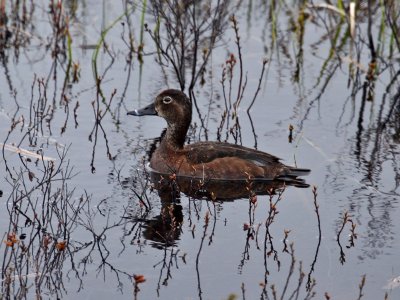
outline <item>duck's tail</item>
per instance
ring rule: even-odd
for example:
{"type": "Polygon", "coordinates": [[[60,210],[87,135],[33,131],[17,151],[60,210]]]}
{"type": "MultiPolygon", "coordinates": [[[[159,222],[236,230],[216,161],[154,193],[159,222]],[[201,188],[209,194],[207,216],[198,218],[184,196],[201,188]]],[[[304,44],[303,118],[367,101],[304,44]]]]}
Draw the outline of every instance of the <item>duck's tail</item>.
{"type": "Polygon", "coordinates": [[[298,168],[293,167],[289,167],[288,174],[288,175],[293,176],[304,176],[309,175],[311,171],[310,169],[298,168]]]}
{"type": "Polygon", "coordinates": [[[297,187],[306,188],[310,186],[304,179],[298,178],[300,176],[305,176],[309,174],[310,174],[311,170],[309,169],[290,167],[289,167],[286,174],[282,174],[275,179],[285,182],[288,186],[289,185],[297,187]]]}

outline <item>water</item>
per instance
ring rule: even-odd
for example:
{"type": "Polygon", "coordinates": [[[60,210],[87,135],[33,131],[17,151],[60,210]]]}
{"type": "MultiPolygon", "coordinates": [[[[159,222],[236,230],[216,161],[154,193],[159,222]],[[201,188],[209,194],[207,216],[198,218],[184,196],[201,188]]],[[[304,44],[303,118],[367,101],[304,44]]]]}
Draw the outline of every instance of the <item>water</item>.
{"type": "MultiPolygon", "coordinates": [[[[367,39],[367,11],[361,7],[357,16],[357,37],[353,45],[345,33],[348,25],[332,12],[305,7],[307,20],[302,24],[300,5],[285,1],[275,7],[255,1],[233,8],[238,22],[243,64],[243,82],[247,79],[244,96],[238,110],[240,125],[238,142],[281,157],[285,163],[312,169],[306,181],[316,187],[320,234],[312,189],[287,188],[276,205],[277,215],[270,208],[270,201],[277,202],[278,196],[259,195],[256,206],[250,206],[248,198],[225,202],[194,199],[182,194],[179,203],[173,206],[163,203],[144,176],[147,149],[167,124],[160,118],[126,116],[126,111],[147,105],[164,88],[180,88],[171,63],[163,60],[162,68],[149,32],[143,32],[144,52],[142,66],[129,47],[129,31],[136,51],[140,40],[142,5],[136,5],[128,20],[124,16],[109,29],[98,53],[97,70],[102,82],[97,86],[91,61],[102,32],[124,13],[123,4],[109,1],[70,1],[63,4],[63,16],[69,16],[72,62],[79,65],[80,79],[74,83],[71,76],[64,87],[69,54],[62,55],[65,35],[56,43],[53,19],[47,2],[26,5],[35,8],[29,24],[18,36],[33,35],[27,44],[15,45],[16,29],[8,24],[12,37],[2,51],[0,90],[0,142],[9,145],[14,144],[35,153],[41,147],[44,156],[56,159],[54,172],[62,164],[51,184],[47,181],[51,165],[44,165],[30,154],[21,158],[15,152],[6,150],[1,161],[1,206],[0,215],[2,266],[2,297],[33,296],[92,299],[126,298],[151,299],[228,299],[229,295],[247,299],[271,298],[274,288],[280,298],[289,279],[288,287],[282,298],[287,300],[297,288],[299,278],[303,278],[298,291],[302,300],[307,294],[307,281],[315,279],[316,298],[323,298],[325,293],[336,299],[357,299],[363,275],[367,278],[362,288],[363,299],[383,299],[387,291],[389,299],[399,299],[398,286],[387,282],[399,276],[400,267],[397,256],[399,250],[398,141],[398,49],[390,56],[390,29],[387,25],[381,38],[379,32],[381,7],[374,17],[373,35],[379,59],[376,80],[368,80],[366,74],[371,57],[367,39]],[[246,112],[256,92],[264,58],[268,59],[260,90],[248,117],[246,112]],[[29,122],[30,108],[42,105],[47,116],[29,122]],[[359,68],[350,69],[349,58],[360,52],[359,68]],[[363,94],[373,85],[373,101],[363,101],[363,94]],[[289,124],[294,126],[294,141],[288,144],[289,124]],[[143,275],[146,280],[135,287],[134,275],[143,275]],[[9,135],[12,118],[20,121],[9,135]],[[337,241],[346,211],[349,217],[337,241]],[[62,47],[56,60],[53,54],[55,45],[62,47]],[[101,116],[100,125],[96,127],[96,113],[101,116]],[[60,250],[63,241],[67,241],[66,248],[60,250]],[[351,71],[356,73],[348,84],[351,71]],[[63,159],[58,156],[68,148],[63,159]],[[171,216],[180,224],[171,223],[171,216]],[[352,236],[351,224],[356,225],[352,236]],[[14,232],[18,241],[11,238],[14,232]]],[[[239,86],[239,65],[235,34],[230,22],[225,18],[226,25],[206,67],[203,86],[197,80],[194,90],[199,111],[206,129],[202,128],[199,114],[194,108],[190,140],[216,140],[225,106],[222,90],[221,77],[223,67],[231,52],[237,58],[231,87],[234,100],[239,86]]],[[[230,119],[228,129],[225,124],[220,133],[222,138],[234,143],[236,138],[228,132],[235,120],[230,119]]],[[[155,28],[153,15],[149,11],[143,16],[153,34],[155,28]]],[[[186,79],[186,93],[190,82],[189,74],[186,79]]],[[[224,87],[229,90],[228,76],[224,87]]]]}

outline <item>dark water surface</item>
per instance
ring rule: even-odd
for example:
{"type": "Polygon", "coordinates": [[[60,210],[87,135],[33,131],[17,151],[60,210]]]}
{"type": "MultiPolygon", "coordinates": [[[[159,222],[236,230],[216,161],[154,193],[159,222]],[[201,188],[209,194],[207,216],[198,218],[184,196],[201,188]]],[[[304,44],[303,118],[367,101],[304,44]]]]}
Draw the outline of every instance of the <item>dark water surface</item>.
{"type": "MultiPolygon", "coordinates": [[[[314,293],[318,299],[380,299],[400,299],[399,278],[400,274],[399,145],[400,127],[399,50],[391,23],[399,25],[397,3],[385,7],[370,0],[372,49],[368,36],[368,3],[363,1],[357,8],[354,40],[349,33],[349,8],[345,2],[344,18],[330,6],[317,8],[310,3],[301,4],[296,1],[244,1],[227,5],[219,19],[221,30],[213,48],[209,48],[209,30],[200,31],[197,69],[206,56],[207,66],[191,89],[191,63],[194,53],[193,43],[186,47],[185,92],[193,91],[194,107],[189,141],[222,139],[278,155],[287,164],[312,169],[306,181],[317,189],[288,187],[280,194],[249,197],[228,201],[196,199],[183,193],[174,203],[162,201],[148,179],[145,165],[150,147],[166,125],[162,118],[126,116],[127,111],[148,105],[163,88],[181,88],[173,64],[161,55],[172,38],[166,33],[167,22],[160,11],[158,28],[153,11],[157,1],[105,1],[41,1],[5,4],[7,22],[0,21],[0,140],[3,151],[0,163],[0,223],[2,272],[0,298],[133,299],[309,299],[314,293]],[[245,91],[236,113],[241,127],[235,126],[235,108],[226,109],[223,93],[223,83],[227,96],[230,88],[229,61],[232,53],[236,59],[231,84],[233,104],[239,88],[245,91]],[[239,56],[231,16],[235,12],[242,51],[239,56]],[[247,111],[257,90],[264,59],[267,59],[258,94],[248,116],[247,111]],[[289,125],[294,126],[292,143],[288,143],[289,125]],[[160,27],[159,48],[151,37],[157,35],[160,27]],[[240,56],[244,75],[240,86],[240,56]],[[220,129],[224,111],[228,116],[220,129]],[[141,30],[144,48],[140,51],[141,30]]],[[[205,17],[209,24],[217,2],[202,1],[195,8],[198,25],[205,17]]],[[[171,6],[186,17],[195,6],[183,3],[171,6]]],[[[175,37],[169,47],[177,47],[180,54],[179,38],[175,37]]],[[[195,38],[189,29],[185,40],[195,38]]]]}

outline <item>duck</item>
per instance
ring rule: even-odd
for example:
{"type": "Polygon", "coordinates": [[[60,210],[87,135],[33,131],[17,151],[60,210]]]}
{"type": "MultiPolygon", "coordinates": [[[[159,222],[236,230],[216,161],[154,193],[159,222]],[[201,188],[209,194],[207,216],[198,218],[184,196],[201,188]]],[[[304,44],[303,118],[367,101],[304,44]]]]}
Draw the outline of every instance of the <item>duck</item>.
{"type": "Polygon", "coordinates": [[[187,133],[192,120],[192,103],[183,91],[173,89],[167,89],[158,94],[152,103],[143,108],[127,112],[128,115],[139,116],[159,116],[167,122],[167,128],[158,146],[150,157],[150,169],[161,174],[171,175],[179,177],[194,178],[205,180],[234,180],[277,181],[284,182],[301,187],[308,187],[304,179],[298,177],[310,174],[310,169],[299,168],[286,165],[282,163],[280,158],[268,153],[236,144],[216,141],[203,141],[185,145],[187,133]]]}

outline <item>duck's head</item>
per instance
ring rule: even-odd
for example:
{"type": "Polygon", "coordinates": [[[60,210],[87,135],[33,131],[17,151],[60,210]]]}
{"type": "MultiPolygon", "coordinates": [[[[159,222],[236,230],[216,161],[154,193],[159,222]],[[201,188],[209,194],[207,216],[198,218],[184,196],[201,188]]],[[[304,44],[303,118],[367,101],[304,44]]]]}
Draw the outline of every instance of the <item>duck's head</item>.
{"type": "Polygon", "coordinates": [[[191,121],[192,113],[192,106],[189,99],[181,90],[169,89],[160,93],[151,104],[141,109],[136,109],[127,113],[129,115],[139,116],[152,115],[156,115],[162,117],[167,121],[168,125],[167,133],[169,141],[177,146],[182,147],[188,129],[191,121]]]}
{"type": "Polygon", "coordinates": [[[187,120],[191,121],[191,117],[192,111],[191,102],[185,94],[179,90],[169,89],[162,92],[156,97],[154,102],[147,106],[141,109],[136,109],[127,113],[129,115],[139,116],[150,115],[156,115],[161,117],[165,119],[169,125],[176,123],[181,123],[187,120]]]}

